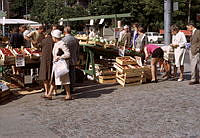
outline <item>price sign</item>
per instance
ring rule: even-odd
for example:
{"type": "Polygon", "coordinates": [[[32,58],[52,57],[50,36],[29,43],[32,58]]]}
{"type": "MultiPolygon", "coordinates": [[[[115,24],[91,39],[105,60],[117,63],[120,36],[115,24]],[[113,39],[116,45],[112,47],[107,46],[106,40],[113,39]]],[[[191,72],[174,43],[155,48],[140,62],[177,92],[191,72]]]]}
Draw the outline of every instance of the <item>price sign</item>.
{"type": "Polygon", "coordinates": [[[25,65],[25,59],[23,55],[17,55],[15,59],[16,68],[17,67],[24,67],[25,65]]]}

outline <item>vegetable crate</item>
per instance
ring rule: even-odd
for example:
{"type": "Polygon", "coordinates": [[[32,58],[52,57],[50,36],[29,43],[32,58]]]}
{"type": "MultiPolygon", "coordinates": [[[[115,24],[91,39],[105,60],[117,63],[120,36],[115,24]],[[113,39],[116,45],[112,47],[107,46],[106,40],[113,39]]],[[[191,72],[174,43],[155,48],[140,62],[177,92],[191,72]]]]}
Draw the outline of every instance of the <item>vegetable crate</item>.
{"type": "Polygon", "coordinates": [[[116,79],[116,75],[112,75],[108,76],[101,76],[97,77],[99,78],[99,83],[104,84],[113,84],[117,82],[116,79]]]}
{"type": "Polygon", "coordinates": [[[137,63],[135,59],[129,56],[125,56],[123,57],[116,57],[116,63],[120,64],[121,65],[128,65],[132,64],[137,65],[137,63]]]}
{"type": "Polygon", "coordinates": [[[15,56],[11,50],[7,48],[0,48],[0,63],[1,65],[5,65],[14,64],[15,62],[15,56]]]}
{"type": "Polygon", "coordinates": [[[105,69],[101,69],[96,72],[96,73],[98,77],[98,82],[102,84],[112,84],[116,83],[116,72],[112,70],[109,68],[103,68],[105,69]]]}
{"type": "Polygon", "coordinates": [[[140,84],[146,82],[146,79],[144,75],[144,68],[138,65],[136,61],[136,60],[131,57],[125,56],[127,57],[117,57],[116,59],[116,63],[114,64],[114,68],[115,67],[117,71],[116,72],[116,79],[118,83],[124,87],[127,85],[133,85],[140,84]]]}
{"type": "Polygon", "coordinates": [[[104,84],[112,84],[116,83],[116,72],[110,69],[103,69],[105,70],[101,70],[98,74],[98,79],[99,83],[104,84]]]}
{"type": "Polygon", "coordinates": [[[118,70],[116,73],[116,78],[118,83],[124,87],[127,85],[132,85],[141,84],[146,82],[146,79],[143,72],[142,71],[137,73],[133,72],[134,73],[129,72],[125,73],[120,73],[118,70]]]}

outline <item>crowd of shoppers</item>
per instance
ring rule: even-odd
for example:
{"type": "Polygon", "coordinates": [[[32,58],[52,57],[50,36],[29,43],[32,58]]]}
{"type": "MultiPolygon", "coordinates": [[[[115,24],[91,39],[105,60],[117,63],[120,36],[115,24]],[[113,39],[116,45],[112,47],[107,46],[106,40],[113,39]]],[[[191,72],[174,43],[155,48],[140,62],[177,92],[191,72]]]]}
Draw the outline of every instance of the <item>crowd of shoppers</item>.
{"type": "MultiPolygon", "coordinates": [[[[45,91],[43,97],[47,99],[52,99],[53,93],[57,85],[63,85],[65,89],[66,93],[65,100],[69,100],[73,99],[71,95],[77,76],[76,78],[75,68],[79,60],[79,49],[80,49],[78,40],[71,34],[71,27],[69,26],[64,27],[63,32],[59,29],[57,25],[53,25],[51,29],[45,30],[43,26],[41,26],[35,31],[30,32],[27,27],[23,25],[18,28],[14,28],[10,40],[10,45],[14,48],[20,48],[21,46],[34,48],[42,51],[41,58],[39,76],[39,80],[42,80],[44,85],[45,91]],[[57,77],[56,71],[56,62],[61,60],[65,61],[68,72],[61,76],[57,77]]],[[[157,64],[160,63],[162,69],[166,71],[167,78],[172,77],[176,78],[177,74],[177,68],[181,71],[178,80],[179,82],[184,80],[184,62],[186,50],[190,51],[191,67],[191,80],[189,85],[199,84],[199,73],[200,51],[200,30],[197,30],[194,24],[191,23],[187,25],[187,29],[192,33],[189,44],[187,41],[184,33],[180,31],[177,25],[172,25],[171,27],[172,41],[168,49],[173,49],[174,53],[174,60],[164,58],[164,54],[167,52],[163,48],[155,44],[149,44],[147,37],[145,34],[145,29],[137,23],[134,23],[132,27],[135,29],[131,32],[129,26],[125,25],[120,33],[118,41],[118,48],[124,51],[128,48],[133,50],[141,54],[141,60],[143,65],[150,57],[151,59],[151,66],[152,82],[154,83],[158,82],[157,75],[157,64]],[[174,70],[173,72],[173,76],[171,76],[171,69],[172,65],[174,70]]]]}
{"type": "MultiPolygon", "coordinates": [[[[24,47],[31,48],[41,51],[40,65],[39,76],[39,80],[43,81],[44,87],[44,91],[45,89],[44,95],[42,95],[43,98],[51,100],[54,94],[53,93],[55,90],[57,85],[62,85],[65,89],[66,93],[65,100],[69,100],[73,99],[71,95],[71,91],[74,91],[73,86],[76,81],[76,79],[75,68],[78,62],[79,58],[79,49],[80,49],[78,40],[72,35],[71,34],[71,27],[67,26],[61,31],[57,25],[53,25],[50,29],[45,30],[44,26],[40,26],[39,28],[34,31],[30,31],[26,26],[22,25],[22,26],[14,28],[11,36],[9,45],[13,48],[20,48],[24,47]],[[59,67],[56,67],[56,63],[61,60],[65,62],[66,68],[69,72],[57,77],[56,70],[59,67]]],[[[14,75],[16,70],[14,67],[14,75]]]]}

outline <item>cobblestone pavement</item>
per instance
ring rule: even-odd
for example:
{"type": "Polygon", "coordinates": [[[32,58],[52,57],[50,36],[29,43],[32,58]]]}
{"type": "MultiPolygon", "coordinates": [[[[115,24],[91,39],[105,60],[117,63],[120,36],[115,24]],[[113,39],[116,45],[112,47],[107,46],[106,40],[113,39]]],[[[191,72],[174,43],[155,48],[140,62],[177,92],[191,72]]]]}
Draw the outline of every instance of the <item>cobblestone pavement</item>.
{"type": "Polygon", "coordinates": [[[89,84],[85,83],[84,86],[77,88],[78,93],[74,95],[76,99],[71,101],[62,101],[63,96],[61,95],[57,96],[54,100],[48,101],[40,98],[40,94],[28,95],[23,97],[19,97],[8,103],[0,105],[0,137],[17,137],[22,138],[26,137],[41,138],[39,137],[51,138],[62,137],[60,138],[70,137],[93,138],[100,137],[105,138],[109,137],[114,138],[132,137],[139,138],[173,138],[196,138],[200,137],[200,85],[188,86],[188,80],[182,82],[170,81],[161,81],[156,84],[146,84],[122,88],[120,85],[111,85],[89,84]]]}
{"type": "Polygon", "coordinates": [[[62,101],[63,95],[57,96],[53,101],[48,101],[40,98],[40,94],[37,94],[25,96],[8,103],[0,106],[0,136],[26,137],[30,136],[35,137],[97,137],[166,137],[192,137],[190,138],[200,137],[200,85],[189,86],[187,80],[179,83],[174,81],[165,81],[154,84],[146,84],[135,86],[131,86],[123,88],[118,85],[114,86],[110,85],[101,85],[97,84],[85,86],[77,89],[80,93],[75,95],[76,99],[71,101],[62,101]]]}

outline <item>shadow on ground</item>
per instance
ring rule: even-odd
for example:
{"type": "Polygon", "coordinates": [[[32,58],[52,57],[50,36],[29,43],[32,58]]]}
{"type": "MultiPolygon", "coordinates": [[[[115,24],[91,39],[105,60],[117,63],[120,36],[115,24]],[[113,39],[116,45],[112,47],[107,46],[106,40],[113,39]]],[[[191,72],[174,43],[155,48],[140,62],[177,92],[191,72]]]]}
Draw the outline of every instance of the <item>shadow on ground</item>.
{"type": "Polygon", "coordinates": [[[95,98],[99,97],[104,94],[109,94],[115,91],[116,90],[118,90],[116,88],[112,88],[110,89],[104,89],[92,91],[84,91],[80,93],[74,94],[74,98],[76,99],[87,98],[95,98]]]}
{"type": "MultiPolygon", "coordinates": [[[[77,83],[75,87],[74,88],[74,90],[76,91],[72,92],[72,94],[75,99],[84,98],[95,98],[99,97],[103,94],[109,94],[115,91],[116,89],[117,91],[117,88],[113,88],[114,87],[112,86],[116,86],[119,84],[100,84],[93,81],[86,81],[86,82],[78,84],[77,83]],[[108,87],[113,87],[111,88],[108,87]]],[[[64,90],[62,90],[62,92],[57,94],[57,96],[61,95],[65,95],[66,94],[64,90]]]]}
{"type": "Polygon", "coordinates": [[[25,96],[23,95],[16,95],[15,93],[11,92],[11,94],[10,94],[6,97],[7,98],[0,101],[0,106],[3,105],[5,105],[11,102],[19,99],[25,96]]]}

